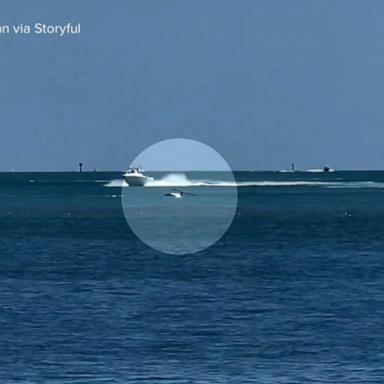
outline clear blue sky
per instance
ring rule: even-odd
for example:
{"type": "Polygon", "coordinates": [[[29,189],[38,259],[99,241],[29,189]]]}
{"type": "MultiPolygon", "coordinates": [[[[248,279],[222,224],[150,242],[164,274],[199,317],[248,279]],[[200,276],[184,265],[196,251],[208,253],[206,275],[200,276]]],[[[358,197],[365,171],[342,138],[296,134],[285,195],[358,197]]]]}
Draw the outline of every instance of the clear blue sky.
{"type": "Polygon", "coordinates": [[[52,1],[2,0],[0,24],[47,22],[51,24],[81,21],[82,35],[73,37],[0,36],[0,170],[74,170],[81,159],[89,169],[123,170],[145,148],[157,141],[177,137],[186,137],[198,140],[215,147],[234,169],[287,169],[293,160],[299,169],[319,167],[325,163],[336,168],[384,168],[384,22],[384,2],[369,0],[266,1],[248,0],[112,0],[52,1]]]}
{"type": "Polygon", "coordinates": [[[150,146],[145,150],[141,152],[137,158],[132,162],[131,166],[141,168],[147,171],[230,171],[231,169],[229,165],[221,155],[210,147],[197,141],[189,139],[182,139],[171,139],[162,141],[150,146]]]}

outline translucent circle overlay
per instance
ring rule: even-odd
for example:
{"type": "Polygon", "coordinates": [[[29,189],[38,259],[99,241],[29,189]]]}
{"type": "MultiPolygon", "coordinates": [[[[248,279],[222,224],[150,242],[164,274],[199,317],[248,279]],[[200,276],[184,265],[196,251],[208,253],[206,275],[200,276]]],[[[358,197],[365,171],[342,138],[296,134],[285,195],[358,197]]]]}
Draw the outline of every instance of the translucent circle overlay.
{"type": "Polygon", "coordinates": [[[162,141],[150,146],[137,156],[130,166],[142,169],[142,174],[148,178],[143,186],[129,186],[125,184],[122,189],[122,206],[125,217],[131,229],[140,240],[154,249],[169,254],[189,254],[201,251],[213,245],[223,236],[230,226],[236,213],[238,197],[235,178],[228,164],[219,153],[209,146],[195,140],[178,138],[162,141]]]}

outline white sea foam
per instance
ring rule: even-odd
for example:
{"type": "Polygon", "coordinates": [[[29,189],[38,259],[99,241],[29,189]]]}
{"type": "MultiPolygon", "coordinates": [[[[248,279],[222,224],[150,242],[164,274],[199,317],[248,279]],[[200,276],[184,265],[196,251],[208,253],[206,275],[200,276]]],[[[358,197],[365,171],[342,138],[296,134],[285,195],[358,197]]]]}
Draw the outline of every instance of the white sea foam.
{"type": "Polygon", "coordinates": [[[204,181],[200,180],[191,180],[187,178],[185,174],[179,173],[170,173],[172,174],[168,174],[162,178],[157,180],[156,179],[148,181],[145,186],[148,187],[168,187],[177,186],[181,187],[196,186],[200,186],[205,184],[204,181]]]}
{"type": "MultiPolygon", "coordinates": [[[[237,182],[221,180],[190,179],[185,174],[179,173],[171,173],[159,179],[149,180],[144,187],[197,187],[201,186],[208,187],[235,187],[258,186],[309,186],[319,184],[325,184],[320,182],[302,181],[243,181],[237,182]]],[[[107,187],[130,187],[123,179],[115,179],[104,185],[107,187]]]]}
{"type": "Polygon", "coordinates": [[[120,187],[118,188],[124,187],[128,187],[128,184],[124,181],[126,180],[120,179],[114,179],[116,180],[112,180],[104,185],[106,187],[120,187]]]}
{"type": "Polygon", "coordinates": [[[327,188],[384,188],[384,183],[382,182],[364,181],[361,181],[357,182],[333,182],[327,183],[327,188]]]}
{"type": "MultiPolygon", "coordinates": [[[[219,180],[189,179],[185,174],[179,173],[172,173],[165,176],[160,179],[148,181],[145,187],[253,187],[275,187],[304,186],[313,187],[336,188],[384,188],[384,182],[362,181],[333,181],[311,181],[305,180],[283,181],[264,180],[252,181],[241,181],[235,182],[231,181],[219,180]]],[[[123,179],[116,179],[105,184],[105,187],[130,187],[123,179]]]]}

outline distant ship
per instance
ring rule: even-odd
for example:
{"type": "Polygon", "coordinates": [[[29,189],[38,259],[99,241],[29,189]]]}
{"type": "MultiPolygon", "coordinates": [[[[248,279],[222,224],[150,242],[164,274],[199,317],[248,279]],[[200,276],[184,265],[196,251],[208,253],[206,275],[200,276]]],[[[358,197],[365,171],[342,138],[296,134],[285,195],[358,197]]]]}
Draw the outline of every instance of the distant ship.
{"type": "Polygon", "coordinates": [[[145,176],[139,168],[129,168],[123,175],[124,179],[129,186],[145,186],[145,184],[149,181],[155,180],[151,177],[145,176]]]}
{"type": "MultiPolygon", "coordinates": [[[[335,172],[335,169],[325,166],[322,168],[308,169],[300,171],[298,172],[311,172],[318,173],[316,172],[323,173],[335,172]]],[[[288,173],[293,172],[297,172],[295,168],[295,165],[292,163],[291,169],[284,169],[277,171],[280,172],[288,173]]]]}

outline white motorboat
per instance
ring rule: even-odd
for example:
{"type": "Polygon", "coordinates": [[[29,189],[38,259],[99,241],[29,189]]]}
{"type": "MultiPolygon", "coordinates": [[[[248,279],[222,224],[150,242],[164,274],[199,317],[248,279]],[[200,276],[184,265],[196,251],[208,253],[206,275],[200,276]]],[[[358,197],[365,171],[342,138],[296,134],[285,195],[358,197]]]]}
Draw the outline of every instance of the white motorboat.
{"type": "Polygon", "coordinates": [[[124,179],[129,186],[143,186],[149,181],[151,181],[155,179],[152,177],[145,176],[139,168],[129,168],[123,175],[124,179]]]}

